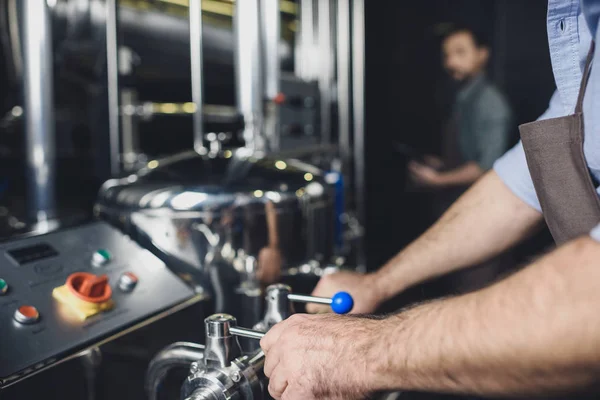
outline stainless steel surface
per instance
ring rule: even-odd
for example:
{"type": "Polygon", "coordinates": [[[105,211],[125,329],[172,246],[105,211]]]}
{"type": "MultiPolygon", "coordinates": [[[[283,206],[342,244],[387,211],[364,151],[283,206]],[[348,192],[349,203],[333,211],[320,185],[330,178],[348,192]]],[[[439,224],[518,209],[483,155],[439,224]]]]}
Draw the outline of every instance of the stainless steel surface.
{"type": "Polygon", "coordinates": [[[192,100],[195,105],[195,110],[193,116],[194,149],[198,154],[204,155],[208,152],[204,145],[203,120],[203,115],[202,110],[204,101],[203,90],[203,58],[202,15],[202,0],[190,0],[189,5],[189,23],[190,45],[191,78],[192,88],[192,100]]]}
{"type": "Polygon", "coordinates": [[[265,92],[267,99],[273,99],[280,93],[280,54],[279,39],[281,35],[281,27],[280,0],[260,0],[261,10],[261,20],[264,65],[264,77],[265,92]]]}
{"type": "Polygon", "coordinates": [[[187,342],[175,342],[162,350],[156,355],[152,359],[147,370],[145,383],[146,391],[150,400],[157,400],[159,388],[170,370],[179,367],[188,367],[194,362],[203,361],[205,348],[203,345],[187,342]]]}
{"type": "MultiPolygon", "coordinates": [[[[221,277],[257,277],[259,281],[269,284],[275,282],[284,271],[313,259],[328,262],[332,255],[333,243],[333,188],[326,183],[323,175],[318,169],[302,163],[281,159],[255,158],[244,148],[233,151],[227,150],[213,159],[204,160],[193,151],[148,163],[148,167],[126,178],[106,182],[100,192],[96,212],[121,228],[164,260],[169,267],[202,283],[219,281],[221,277]],[[248,260],[257,260],[249,270],[248,260]]],[[[224,290],[230,290],[236,283],[230,283],[224,290]]]]}
{"type": "Polygon", "coordinates": [[[50,9],[45,0],[24,0],[21,4],[22,8],[24,72],[23,77],[27,164],[28,204],[28,217],[35,222],[43,224],[56,216],[55,180],[56,172],[55,149],[55,129],[54,106],[52,36],[50,9]]]}
{"type": "Polygon", "coordinates": [[[330,298],[319,297],[306,295],[294,294],[289,294],[288,297],[289,300],[294,302],[309,303],[322,304],[329,305],[332,303],[332,299],[330,298]]]}
{"type": "Polygon", "coordinates": [[[120,165],[121,146],[120,139],[120,107],[118,53],[118,11],[117,0],[106,0],[105,10],[106,14],[105,18],[106,22],[106,51],[107,73],[108,105],[109,133],[110,159],[110,169],[112,176],[118,176],[121,170],[120,165]]]}
{"type": "Polygon", "coordinates": [[[235,64],[236,90],[237,104],[239,111],[244,117],[245,125],[243,136],[246,147],[254,151],[266,151],[265,137],[262,133],[264,120],[264,96],[262,59],[261,48],[261,34],[259,13],[260,7],[259,0],[248,0],[235,2],[234,29],[236,39],[234,56],[235,64]]]}
{"type": "Polygon", "coordinates": [[[233,327],[231,328],[230,329],[230,333],[236,336],[239,336],[254,339],[258,339],[260,340],[263,336],[264,338],[265,333],[263,332],[258,331],[245,328],[239,328],[233,327]]]}
{"type": "Polygon", "coordinates": [[[264,363],[264,353],[260,350],[249,355],[238,357],[227,367],[220,367],[200,366],[196,372],[190,374],[183,384],[181,394],[183,399],[240,400],[263,400],[267,394],[266,382],[263,371],[264,363]]]}
{"type": "Polygon", "coordinates": [[[260,19],[262,31],[262,35],[264,67],[265,106],[264,129],[265,136],[268,143],[268,148],[272,150],[279,148],[279,134],[280,130],[279,119],[279,104],[275,101],[280,92],[280,82],[281,76],[280,72],[279,39],[281,36],[281,27],[280,0],[260,0],[261,12],[260,19]]]}
{"type": "MultiPolygon", "coordinates": [[[[365,224],[366,202],[365,169],[365,106],[364,101],[365,91],[364,87],[365,83],[365,41],[364,0],[352,0],[352,65],[353,73],[352,77],[353,99],[353,120],[354,132],[353,136],[354,144],[354,162],[356,209],[358,221],[364,228],[365,224]]],[[[364,251],[362,248],[357,251],[359,259],[357,264],[357,269],[364,271],[366,267],[364,251]]],[[[359,242],[359,246],[363,248],[362,243],[359,242]]]]}
{"type": "Polygon", "coordinates": [[[337,44],[336,48],[337,52],[337,99],[339,142],[340,154],[342,161],[342,171],[346,179],[349,178],[350,166],[352,159],[351,136],[351,88],[350,83],[351,61],[350,56],[351,52],[350,33],[350,0],[337,0],[337,21],[336,25],[337,31],[337,44]]]}
{"type": "Polygon", "coordinates": [[[135,111],[138,100],[136,89],[124,88],[120,91],[122,112],[121,111],[122,131],[122,154],[121,159],[123,163],[123,166],[126,171],[131,171],[135,169],[137,165],[139,152],[139,133],[138,120],[135,111]]]}
{"type": "Polygon", "coordinates": [[[315,80],[317,77],[315,66],[318,60],[317,50],[316,46],[315,15],[314,6],[315,0],[299,0],[300,4],[300,32],[295,74],[305,80],[315,80]],[[298,52],[301,56],[298,57],[298,52]]]}
{"type": "Polygon", "coordinates": [[[101,350],[97,347],[86,350],[80,354],[80,361],[82,365],[85,378],[87,395],[87,400],[95,400],[97,397],[97,375],[102,362],[102,355],[101,350]]]}
{"type": "Polygon", "coordinates": [[[235,328],[237,324],[237,320],[229,314],[215,314],[205,319],[206,339],[206,346],[204,354],[204,362],[206,366],[218,368],[225,368],[230,366],[232,360],[233,360],[241,355],[241,348],[237,337],[232,335],[231,329],[235,328]]]}
{"type": "Polygon", "coordinates": [[[18,0],[8,0],[7,2],[8,20],[10,40],[10,44],[12,55],[12,61],[14,65],[15,77],[18,80],[22,80],[23,74],[23,60],[21,40],[21,33],[19,29],[19,24],[18,0]]]}
{"type": "MultiPolygon", "coordinates": [[[[84,350],[90,349],[103,345],[126,335],[139,329],[147,326],[184,309],[201,301],[205,301],[207,299],[202,295],[198,295],[186,302],[170,308],[151,318],[143,321],[104,339],[93,343],[84,350]]],[[[60,365],[68,361],[78,358],[81,354],[72,354],[59,359],[53,359],[46,364],[38,369],[31,371],[28,375],[20,374],[9,377],[3,380],[0,380],[0,385],[4,388],[12,386],[26,379],[60,365]]]]}
{"type": "Polygon", "coordinates": [[[321,121],[321,135],[322,143],[327,144],[331,141],[331,124],[332,114],[331,116],[333,86],[334,70],[335,60],[334,62],[335,52],[333,42],[335,35],[334,25],[332,23],[332,0],[318,0],[318,21],[317,27],[318,37],[318,80],[320,93],[321,121]]]}
{"type": "Polygon", "coordinates": [[[235,332],[245,332],[249,331],[236,327],[236,319],[230,315],[224,314],[215,314],[205,319],[206,335],[206,347],[190,343],[174,343],[158,353],[151,362],[146,377],[146,387],[150,400],[157,400],[160,384],[170,369],[178,366],[189,367],[189,374],[181,389],[181,399],[207,399],[226,400],[239,399],[256,400],[263,399],[266,391],[263,369],[264,363],[264,354],[261,350],[242,356],[237,337],[231,335],[235,332]]]}
{"type": "Polygon", "coordinates": [[[263,319],[257,324],[252,329],[263,332],[267,332],[274,325],[288,318],[294,312],[292,304],[288,297],[291,292],[291,287],[284,284],[274,284],[267,287],[265,295],[266,310],[263,319]]]}
{"type": "Polygon", "coordinates": [[[2,312],[8,319],[18,306],[25,316],[39,315],[39,322],[31,327],[20,327],[17,322],[0,324],[0,337],[7,346],[3,346],[0,367],[0,388],[8,386],[53,366],[91,347],[96,347],[198,302],[202,299],[166,268],[162,262],[114,228],[103,222],[96,222],[58,231],[41,237],[28,237],[3,242],[1,251],[0,268],[4,279],[11,284],[11,292],[1,300],[7,307],[2,312]],[[63,286],[71,272],[105,274],[113,287],[111,298],[117,309],[109,313],[100,313],[87,321],[80,311],[65,303],[70,299],[59,294],[69,294],[69,289],[63,286]],[[140,283],[134,292],[123,293],[114,287],[119,275],[126,271],[140,277],[140,283]],[[99,271],[89,263],[94,249],[106,249],[117,261],[99,271]],[[36,331],[35,347],[32,345],[31,336],[23,333],[36,331]],[[31,308],[21,308],[22,304],[37,308],[37,313],[31,308]]]}

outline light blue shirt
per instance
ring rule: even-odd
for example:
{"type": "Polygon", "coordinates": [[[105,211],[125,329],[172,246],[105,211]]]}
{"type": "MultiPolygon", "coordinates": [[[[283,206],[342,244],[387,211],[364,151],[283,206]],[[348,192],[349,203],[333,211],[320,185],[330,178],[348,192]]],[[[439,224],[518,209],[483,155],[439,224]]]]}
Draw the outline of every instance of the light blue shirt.
{"type": "MultiPolygon", "coordinates": [[[[553,0],[549,0],[547,23],[547,27],[552,66],[557,88],[550,101],[549,107],[539,120],[565,116],[573,114],[577,100],[582,73],[593,36],[599,45],[600,39],[597,28],[600,15],[600,0],[553,0]]],[[[600,182],[600,47],[596,46],[593,65],[583,105],[585,134],[584,151],[590,173],[600,182]]],[[[540,206],[527,165],[522,145],[520,142],[494,164],[494,169],[506,185],[520,198],[531,206],[541,211],[540,206]]],[[[597,193],[600,193],[600,188],[596,188],[597,193]]]]}

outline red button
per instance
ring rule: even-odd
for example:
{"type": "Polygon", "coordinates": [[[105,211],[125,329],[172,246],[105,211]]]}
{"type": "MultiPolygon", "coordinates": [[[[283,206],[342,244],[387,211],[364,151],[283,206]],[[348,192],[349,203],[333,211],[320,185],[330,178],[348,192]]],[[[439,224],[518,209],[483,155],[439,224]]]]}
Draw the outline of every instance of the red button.
{"type": "Polygon", "coordinates": [[[137,283],[138,279],[136,275],[130,272],[126,272],[125,275],[127,275],[132,281],[137,283]]]}
{"type": "Polygon", "coordinates": [[[121,276],[118,284],[120,289],[125,292],[128,292],[134,289],[138,282],[138,278],[134,273],[128,272],[124,272],[121,276]]]}
{"type": "Polygon", "coordinates": [[[18,308],[15,313],[14,317],[16,321],[22,324],[31,324],[37,322],[39,318],[39,313],[35,307],[27,305],[23,305],[18,308]]]}
{"type": "Polygon", "coordinates": [[[279,93],[273,98],[273,102],[278,105],[285,103],[286,99],[286,98],[285,94],[281,93],[279,93]]]}

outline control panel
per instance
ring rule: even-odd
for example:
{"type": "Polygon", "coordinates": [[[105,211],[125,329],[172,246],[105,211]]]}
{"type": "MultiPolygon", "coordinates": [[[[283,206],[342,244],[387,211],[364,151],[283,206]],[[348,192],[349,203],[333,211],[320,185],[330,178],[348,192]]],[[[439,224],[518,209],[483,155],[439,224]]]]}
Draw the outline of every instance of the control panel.
{"type": "Polygon", "coordinates": [[[297,149],[303,147],[316,145],[321,143],[320,120],[320,109],[319,102],[320,94],[317,82],[307,82],[294,76],[283,74],[281,78],[281,91],[284,96],[280,102],[279,113],[280,124],[281,128],[280,133],[280,150],[288,150],[297,149]]]}
{"type": "Polygon", "coordinates": [[[98,222],[83,226],[35,237],[26,238],[0,244],[0,388],[11,384],[31,374],[60,362],[91,346],[103,343],[129,330],[140,326],[201,300],[199,296],[171,272],[158,258],[106,223],[98,222]]]}

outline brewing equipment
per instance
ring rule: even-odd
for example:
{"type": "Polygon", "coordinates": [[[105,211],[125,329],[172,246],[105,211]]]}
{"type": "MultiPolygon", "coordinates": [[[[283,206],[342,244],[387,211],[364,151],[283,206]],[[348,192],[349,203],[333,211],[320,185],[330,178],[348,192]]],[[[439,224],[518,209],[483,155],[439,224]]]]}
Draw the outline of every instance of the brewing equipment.
{"type": "Polygon", "coordinates": [[[264,354],[260,349],[251,351],[241,347],[237,337],[245,337],[254,340],[260,339],[274,324],[288,318],[293,312],[292,302],[329,304],[334,312],[345,315],[354,307],[353,299],[348,293],[340,292],[329,298],[323,298],[293,294],[289,285],[270,285],[266,290],[265,300],[267,304],[267,310],[261,322],[252,329],[238,327],[236,318],[227,314],[215,314],[205,319],[205,346],[192,343],[175,343],[165,348],[154,357],[149,366],[146,377],[146,389],[151,400],[157,399],[161,385],[170,370],[176,367],[187,367],[190,371],[181,388],[181,399],[225,400],[230,399],[259,400],[268,398],[266,379],[263,372],[264,354]]]}
{"type": "Polygon", "coordinates": [[[257,158],[243,148],[234,150],[223,150],[212,158],[204,158],[193,152],[159,160],[151,168],[147,167],[123,179],[108,181],[102,188],[96,209],[99,215],[118,226],[156,254],[171,268],[197,285],[212,289],[218,311],[236,311],[235,290],[252,293],[264,283],[275,283],[286,270],[313,261],[328,264],[333,254],[333,197],[333,190],[318,169],[297,161],[286,161],[269,158],[257,158]]]}
{"type": "MultiPolygon", "coordinates": [[[[326,174],[318,168],[275,152],[273,136],[278,132],[277,108],[280,101],[278,74],[267,75],[264,71],[278,70],[278,63],[268,62],[264,55],[277,58],[272,32],[278,33],[280,24],[278,2],[249,0],[236,3],[236,15],[244,17],[235,19],[235,56],[237,107],[245,122],[241,134],[246,145],[241,148],[226,148],[227,142],[236,132],[204,134],[199,107],[194,114],[194,150],[149,162],[144,168],[121,179],[108,180],[101,189],[96,207],[97,215],[117,225],[153,252],[193,285],[202,287],[214,294],[216,311],[235,313],[243,309],[244,323],[255,324],[261,313],[261,286],[277,281],[286,270],[310,263],[329,264],[334,253],[335,213],[335,188],[327,182],[326,174]],[[273,29],[261,29],[261,24],[269,26],[273,29]]],[[[190,39],[192,51],[191,68],[195,103],[201,103],[203,90],[202,57],[202,35],[192,35],[190,39]]],[[[190,32],[199,32],[201,1],[190,2],[190,32]]]]}
{"type": "MultiPolygon", "coordinates": [[[[335,41],[349,45],[349,33],[343,30],[334,41],[332,19],[335,1],[298,0],[190,1],[151,0],[0,0],[0,130],[0,161],[3,171],[27,171],[11,179],[13,194],[7,208],[0,208],[0,223],[6,221],[8,237],[18,230],[52,233],[0,243],[0,314],[7,322],[0,325],[5,357],[0,369],[0,388],[19,389],[17,382],[59,365],[62,374],[68,360],[83,359],[89,399],[93,399],[97,368],[115,361],[99,354],[97,347],[134,331],[146,337],[136,329],[190,310],[193,303],[209,313],[227,312],[237,316],[241,325],[263,332],[292,313],[290,302],[311,300],[291,293],[288,285],[274,285],[269,292],[263,317],[265,285],[300,276],[319,277],[342,264],[349,238],[361,228],[345,211],[350,171],[349,109],[344,108],[340,145],[336,145],[333,119],[335,66],[347,76],[351,66],[334,63],[335,41]],[[95,222],[69,228],[66,217],[78,214],[71,209],[61,213],[66,198],[89,211],[95,194],[95,215],[109,222],[95,222]],[[320,70],[313,57],[329,58],[320,70]],[[344,221],[354,227],[351,236],[341,226],[344,221]]],[[[204,390],[206,373],[234,391],[264,393],[260,353],[246,356],[234,345],[222,347],[231,333],[253,334],[236,326],[236,320],[222,314],[209,321],[206,347],[186,342],[174,344],[161,353],[153,371],[206,359],[211,368],[197,364],[186,388],[190,394],[204,390]],[[238,381],[229,379],[235,369],[241,374],[238,381]]],[[[128,362],[146,360],[128,344],[114,354],[128,362]]],[[[248,354],[258,348],[255,338],[241,344],[248,354]]],[[[350,25],[350,14],[337,15],[350,25]]],[[[339,92],[349,95],[350,81],[339,92]]]]}

